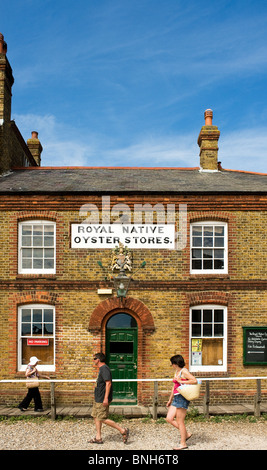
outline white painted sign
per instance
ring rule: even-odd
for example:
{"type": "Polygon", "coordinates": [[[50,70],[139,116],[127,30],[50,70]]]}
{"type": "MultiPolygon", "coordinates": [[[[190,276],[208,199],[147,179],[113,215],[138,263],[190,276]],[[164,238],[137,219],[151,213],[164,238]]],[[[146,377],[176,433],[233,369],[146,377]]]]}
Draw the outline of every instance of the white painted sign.
{"type": "Polygon", "coordinates": [[[79,224],[71,224],[71,248],[81,249],[112,248],[119,245],[120,241],[125,246],[132,249],[175,249],[175,225],[173,224],[114,224],[88,224],[83,223],[79,224]]]}

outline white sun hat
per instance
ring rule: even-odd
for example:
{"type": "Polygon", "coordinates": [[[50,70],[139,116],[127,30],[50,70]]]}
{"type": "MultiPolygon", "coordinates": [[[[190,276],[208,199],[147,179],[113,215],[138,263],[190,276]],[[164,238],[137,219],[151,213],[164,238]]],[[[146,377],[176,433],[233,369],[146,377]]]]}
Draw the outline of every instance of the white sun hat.
{"type": "Polygon", "coordinates": [[[29,365],[35,365],[36,363],[42,361],[35,356],[32,356],[30,359],[29,365]]]}

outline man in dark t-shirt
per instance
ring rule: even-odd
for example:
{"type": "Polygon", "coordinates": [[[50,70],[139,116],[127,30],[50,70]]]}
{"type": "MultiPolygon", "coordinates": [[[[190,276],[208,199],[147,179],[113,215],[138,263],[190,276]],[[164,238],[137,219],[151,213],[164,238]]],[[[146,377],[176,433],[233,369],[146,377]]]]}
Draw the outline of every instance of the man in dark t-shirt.
{"type": "Polygon", "coordinates": [[[109,409],[109,405],[112,400],[112,377],[110,369],[105,362],[106,361],[104,353],[96,353],[93,358],[95,366],[99,368],[99,372],[97,380],[97,384],[95,388],[94,395],[94,402],[91,415],[94,419],[96,428],[96,437],[88,441],[92,443],[102,444],[103,442],[101,435],[102,422],[103,423],[110,426],[118,430],[122,434],[123,442],[127,443],[129,432],[129,428],[123,428],[113,421],[108,419],[109,409]]]}
{"type": "Polygon", "coordinates": [[[105,363],[104,365],[103,365],[99,368],[99,372],[97,380],[97,385],[95,389],[94,395],[95,397],[95,402],[99,403],[103,403],[105,398],[106,386],[106,382],[111,382],[111,385],[108,396],[108,402],[109,404],[112,400],[113,391],[112,388],[112,377],[110,369],[105,363]]]}

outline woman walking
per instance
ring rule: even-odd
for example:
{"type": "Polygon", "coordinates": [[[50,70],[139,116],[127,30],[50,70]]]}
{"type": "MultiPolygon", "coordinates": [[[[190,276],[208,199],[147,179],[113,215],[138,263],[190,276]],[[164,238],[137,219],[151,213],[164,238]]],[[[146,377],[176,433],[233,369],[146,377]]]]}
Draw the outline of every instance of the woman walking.
{"type": "MultiPolygon", "coordinates": [[[[39,412],[43,411],[41,396],[39,390],[39,386],[32,388],[28,388],[28,393],[19,405],[18,408],[22,411],[26,411],[32,399],[34,400],[34,404],[35,406],[34,411],[39,412]]],[[[30,361],[26,369],[25,376],[31,380],[40,378],[40,376],[50,380],[50,377],[39,373],[37,369],[37,365],[40,360],[36,356],[30,357],[30,361]]]]}
{"type": "Polygon", "coordinates": [[[169,408],[166,419],[167,422],[171,424],[180,431],[181,438],[179,447],[174,448],[174,450],[183,450],[188,448],[186,442],[193,434],[187,432],[185,424],[185,419],[188,407],[190,402],[183,397],[180,393],[178,387],[182,384],[196,384],[197,380],[185,367],[185,363],[184,358],[180,355],[176,355],[170,358],[171,364],[175,371],[173,382],[174,383],[170,397],[167,403],[167,407],[169,408]]]}

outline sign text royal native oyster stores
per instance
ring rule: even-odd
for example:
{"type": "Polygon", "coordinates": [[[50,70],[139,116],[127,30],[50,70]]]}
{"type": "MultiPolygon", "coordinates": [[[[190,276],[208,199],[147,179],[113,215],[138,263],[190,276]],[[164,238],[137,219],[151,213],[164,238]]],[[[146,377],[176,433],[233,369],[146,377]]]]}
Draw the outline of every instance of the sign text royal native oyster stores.
{"type": "Polygon", "coordinates": [[[169,224],[156,225],[148,224],[141,225],[131,224],[109,224],[103,225],[87,224],[81,223],[83,224],[72,224],[71,229],[71,248],[111,248],[120,243],[132,249],[136,248],[157,249],[163,248],[172,250],[175,249],[175,224],[169,224]]]}

